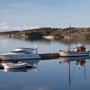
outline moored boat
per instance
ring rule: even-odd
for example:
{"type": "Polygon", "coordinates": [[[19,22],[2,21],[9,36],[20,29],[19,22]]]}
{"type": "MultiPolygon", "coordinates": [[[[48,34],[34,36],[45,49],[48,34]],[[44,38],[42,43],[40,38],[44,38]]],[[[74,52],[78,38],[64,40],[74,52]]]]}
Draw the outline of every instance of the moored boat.
{"type": "Polygon", "coordinates": [[[40,59],[40,57],[37,52],[37,48],[19,48],[9,53],[4,53],[0,54],[0,59],[3,60],[29,60],[32,59],[30,60],[35,59],[40,59]]]}
{"type": "Polygon", "coordinates": [[[69,30],[70,28],[69,32],[70,30],[69,37],[69,43],[68,47],[69,45],[68,50],[69,51],[59,50],[59,56],[66,57],[76,57],[89,56],[90,51],[86,51],[86,50],[85,46],[80,44],[76,46],[76,47],[72,52],[70,49],[71,45],[70,47],[71,43],[71,28],[72,30],[71,26],[70,24],[69,30]]]}
{"type": "Polygon", "coordinates": [[[86,50],[85,46],[81,45],[77,45],[77,46],[73,51],[69,51],[59,50],[59,56],[68,57],[76,57],[89,56],[90,51],[86,51],[86,50]]]}

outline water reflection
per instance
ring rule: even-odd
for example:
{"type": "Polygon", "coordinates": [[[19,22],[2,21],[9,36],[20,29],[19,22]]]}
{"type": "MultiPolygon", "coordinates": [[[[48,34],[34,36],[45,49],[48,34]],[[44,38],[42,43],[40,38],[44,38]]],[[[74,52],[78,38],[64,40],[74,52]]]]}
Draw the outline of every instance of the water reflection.
{"type": "Polygon", "coordinates": [[[1,61],[0,64],[0,70],[3,70],[5,72],[27,72],[31,70],[35,70],[33,71],[38,72],[38,70],[36,66],[37,66],[40,60],[24,60],[22,61],[1,61]],[[4,68],[4,65],[7,65],[5,64],[10,65],[8,64],[13,65],[19,63],[17,62],[23,63],[27,63],[27,66],[23,68],[4,68]]]}
{"type": "Polygon", "coordinates": [[[85,61],[85,60],[90,58],[89,56],[87,57],[88,56],[84,57],[59,57],[59,63],[63,63],[76,61],[77,62],[81,60],[81,61],[85,61]]]}
{"type": "Polygon", "coordinates": [[[34,69],[35,73],[36,72],[38,71],[37,67],[31,66],[33,67],[26,68],[28,67],[24,68],[17,68],[19,69],[11,68],[4,68],[3,71],[6,72],[27,72],[33,69],[34,69]]]}
{"type": "Polygon", "coordinates": [[[79,67],[84,67],[84,80],[86,80],[86,64],[85,66],[86,62],[86,59],[89,59],[90,57],[69,57],[65,58],[59,58],[59,64],[66,63],[68,64],[68,85],[70,89],[71,85],[71,72],[72,74],[71,69],[71,62],[75,62],[75,65],[79,67]]]}

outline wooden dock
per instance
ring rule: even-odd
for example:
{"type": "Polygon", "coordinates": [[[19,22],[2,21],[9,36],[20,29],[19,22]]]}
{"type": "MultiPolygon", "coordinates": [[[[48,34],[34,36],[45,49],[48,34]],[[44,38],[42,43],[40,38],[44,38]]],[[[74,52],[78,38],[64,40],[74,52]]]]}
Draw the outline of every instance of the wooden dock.
{"type": "Polygon", "coordinates": [[[38,53],[39,56],[40,54],[41,59],[55,59],[59,58],[59,53],[57,52],[50,52],[48,53],[38,53]]]}

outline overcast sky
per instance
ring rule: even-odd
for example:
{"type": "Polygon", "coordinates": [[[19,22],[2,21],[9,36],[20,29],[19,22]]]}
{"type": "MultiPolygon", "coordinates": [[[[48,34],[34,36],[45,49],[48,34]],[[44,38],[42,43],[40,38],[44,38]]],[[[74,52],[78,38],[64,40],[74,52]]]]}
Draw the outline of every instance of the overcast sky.
{"type": "Polygon", "coordinates": [[[90,0],[0,0],[0,31],[13,30],[18,29],[16,30],[28,29],[28,28],[30,29],[42,27],[49,27],[47,26],[54,27],[59,27],[57,28],[68,27],[70,24],[74,27],[90,27],[90,0]]]}

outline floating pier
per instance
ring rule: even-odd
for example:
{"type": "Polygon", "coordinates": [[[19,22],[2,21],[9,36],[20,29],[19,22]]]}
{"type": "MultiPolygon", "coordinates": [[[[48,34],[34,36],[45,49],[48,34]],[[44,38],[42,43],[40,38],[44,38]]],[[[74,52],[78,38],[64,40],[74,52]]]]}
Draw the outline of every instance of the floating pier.
{"type": "Polygon", "coordinates": [[[55,59],[59,58],[59,53],[57,52],[50,52],[48,53],[38,53],[39,56],[40,54],[41,59],[55,59]]]}

